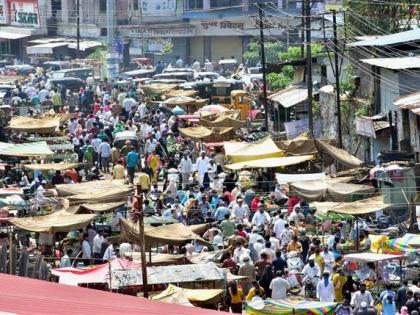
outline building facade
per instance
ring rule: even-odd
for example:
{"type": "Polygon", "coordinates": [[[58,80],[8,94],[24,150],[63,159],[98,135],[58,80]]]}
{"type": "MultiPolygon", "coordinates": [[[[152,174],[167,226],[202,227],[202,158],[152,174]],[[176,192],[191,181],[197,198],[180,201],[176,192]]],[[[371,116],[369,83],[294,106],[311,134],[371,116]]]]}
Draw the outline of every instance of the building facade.
{"type": "MultiPolygon", "coordinates": [[[[189,65],[195,59],[202,61],[207,58],[216,61],[222,58],[235,58],[242,62],[242,55],[251,39],[259,35],[257,10],[259,4],[266,2],[259,0],[117,0],[114,14],[116,27],[114,34],[116,39],[123,40],[131,56],[147,55],[156,56],[169,42],[173,48],[171,53],[159,56],[169,62],[173,62],[177,55],[189,65]]],[[[268,40],[275,38],[289,42],[298,41],[301,10],[299,2],[288,0],[279,0],[264,9],[264,13],[271,16],[265,20],[265,34],[268,40]]],[[[88,38],[105,38],[107,31],[106,19],[107,15],[106,0],[80,0],[80,9],[81,36],[88,38]]],[[[57,35],[64,36],[76,36],[76,6],[77,0],[48,0],[51,19],[56,19],[57,35]]],[[[323,2],[317,2],[317,6],[313,9],[315,13],[323,11],[323,2]]]]}

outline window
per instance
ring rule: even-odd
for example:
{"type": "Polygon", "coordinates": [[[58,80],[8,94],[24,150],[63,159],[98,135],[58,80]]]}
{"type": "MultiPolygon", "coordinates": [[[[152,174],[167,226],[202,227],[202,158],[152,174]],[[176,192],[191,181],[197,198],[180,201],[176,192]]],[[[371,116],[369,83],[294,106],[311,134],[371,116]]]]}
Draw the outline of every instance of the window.
{"type": "Polygon", "coordinates": [[[107,36],[107,28],[101,28],[100,32],[101,36],[107,36]]]}
{"type": "Polygon", "coordinates": [[[238,6],[241,5],[241,0],[211,0],[210,3],[211,8],[224,7],[238,6]]]}
{"type": "Polygon", "coordinates": [[[188,9],[192,10],[199,9],[203,9],[203,0],[189,0],[188,3],[188,9]]]}
{"type": "Polygon", "coordinates": [[[106,13],[107,9],[107,4],[106,6],[107,0],[99,0],[99,7],[100,13],[106,13]]]}
{"type": "Polygon", "coordinates": [[[139,10],[139,0],[132,0],[132,10],[137,11],[139,10]]]}

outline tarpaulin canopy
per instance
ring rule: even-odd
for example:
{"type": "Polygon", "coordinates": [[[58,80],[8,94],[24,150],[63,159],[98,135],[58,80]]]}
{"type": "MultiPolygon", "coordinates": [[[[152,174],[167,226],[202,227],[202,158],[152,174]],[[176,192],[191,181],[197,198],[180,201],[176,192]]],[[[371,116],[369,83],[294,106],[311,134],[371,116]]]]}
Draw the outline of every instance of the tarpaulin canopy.
{"type": "MultiPolygon", "coordinates": [[[[314,154],[318,154],[318,149],[313,139],[310,138],[307,133],[304,133],[293,139],[289,140],[284,140],[276,142],[277,146],[284,151],[291,155],[314,154]]],[[[334,143],[334,140],[318,140],[331,145],[334,143]]]]}
{"type": "MultiPolygon", "coordinates": [[[[226,283],[226,271],[212,263],[206,264],[175,265],[163,266],[148,267],[147,269],[148,285],[168,284],[187,283],[191,283],[220,282],[222,288],[226,283]]],[[[142,271],[137,269],[132,270],[115,270],[112,274],[112,288],[117,289],[127,286],[140,286],[143,284],[142,275],[142,271]]]]}
{"type": "MultiPolygon", "coordinates": [[[[151,257],[151,265],[156,266],[169,265],[182,264],[185,262],[184,257],[185,259],[185,255],[181,254],[177,255],[170,254],[166,254],[151,252],[152,253],[146,252],[145,255],[149,266],[149,257],[151,257]]],[[[129,258],[134,260],[132,261],[140,261],[141,259],[141,253],[139,252],[128,252],[124,253],[124,258],[129,258]]]]}
{"type": "MultiPolygon", "coordinates": [[[[408,253],[414,253],[418,251],[418,246],[415,245],[420,243],[420,235],[408,233],[403,236],[399,238],[394,239],[390,239],[389,237],[382,235],[380,239],[375,240],[377,244],[376,244],[375,248],[377,253],[378,250],[383,253],[388,254],[400,255],[408,253]]],[[[371,251],[373,251],[373,245],[374,241],[372,239],[372,244],[371,251]]]]}
{"type": "Polygon", "coordinates": [[[178,287],[174,285],[170,284],[167,289],[163,291],[159,294],[152,297],[153,300],[158,300],[164,302],[174,303],[179,304],[183,304],[185,296],[187,301],[194,303],[203,304],[216,304],[223,296],[224,290],[220,289],[186,289],[178,287]],[[180,303],[176,302],[178,301],[183,301],[180,303]]]}
{"type": "Polygon", "coordinates": [[[228,168],[235,170],[250,168],[269,168],[284,167],[298,164],[309,161],[314,159],[314,155],[303,155],[301,156],[295,156],[279,157],[260,159],[253,160],[230,164],[224,166],[228,168]]]}
{"type": "Polygon", "coordinates": [[[173,106],[184,106],[188,105],[195,104],[196,100],[196,99],[191,97],[185,96],[174,96],[176,97],[172,97],[164,101],[165,106],[166,105],[173,106]]]}
{"type": "Polygon", "coordinates": [[[315,214],[315,218],[320,221],[333,220],[352,220],[355,218],[351,215],[347,214],[336,213],[332,212],[326,213],[327,214],[317,211],[315,214]]]}
{"type": "Polygon", "coordinates": [[[180,96],[193,97],[197,95],[198,93],[198,91],[194,90],[188,90],[178,89],[176,90],[171,90],[166,93],[165,94],[166,97],[175,97],[180,96]]]}
{"type": "Polygon", "coordinates": [[[296,182],[310,181],[317,180],[322,180],[326,178],[326,174],[324,173],[310,173],[296,174],[276,173],[276,179],[279,184],[282,184],[296,182]]]}
{"type": "Polygon", "coordinates": [[[118,201],[126,201],[129,196],[132,196],[133,192],[133,188],[126,186],[126,187],[107,189],[99,190],[101,191],[96,190],[94,193],[90,192],[83,193],[66,197],[70,204],[71,205],[79,204],[84,203],[108,203],[118,201]]]}
{"type": "Polygon", "coordinates": [[[371,186],[346,183],[339,182],[341,178],[333,178],[335,179],[313,180],[289,183],[289,193],[301,196],[306,200],[313,201],[327,200],[330,201],[355,201],[351,198],[359,197],[357,199],[365,198],[374,193],[375,189],[371,186]]]}
{"type": "Polygon", "coordinates": [[[247,314],[252,315],[267,315],[282,314],[287,315],[291,314],[302,315],[333,315],[337,304],[333,302],[322,302],[299,299],[291,299],[277,300],[268,299],[264,300],[259,300],[246,303],[245,309],[247,314]]]}
{"type": "Polygon", "coordinates": [[[36,142],[17,144],[0,142],[0,155],[6,156],[23,157],[37,157],[44,156],[53,155],[54,153],[49,147],[45,141],[39,141],[41,142],[36,142]]]}
{"type": "Polygon", "coordinates": [[[96,214],[73,214],[69,213],[63,210],[47,215],[33,217],[13,218],[10,219],[9,222],[18,227],[24,230],[36,232],[47,232],[51,233],[60,232],[68,232],[77,229],[83,228],[89,224],[95,218],[96,214]]]}
{"type": "Polygon", "coordinates": [[[97,265],[88,269],[83,270],[71,267],[54,269],[52,270],[52,274],[59,277],[59,283],[68,285],[77,286],[80,284],[103,283],[109,283],[109,273],[111,269],[111,271],[123,269],[140,269],[142,264],[118,258],[114,258],[110,262],[103,264],[97,265]]]}
{"type": "Polygon", "coordinates": [[[175,89],[179,86],[176,84],[169,84],[159,83],[156,83],[152,84],[146,85],[142,87],[145,93],[148,94],[161,94],[166,93],[169,91],[173,89],[175,89]]]}
{"type": "Polygon", "coordinates": [[[15,131],[22,132],[45,134],[53,133],[58,130],[60,122],[60,118],[52,118],[48,117],[44,118],[36,118],[21,116],[13,116],[9,124],[8,128],[15,131]]]}
{"type": "Polygon", "coordinates": [[[76,163],[48,163],[44,164],[27,164],[23,165],[24,168],[29,170],[36,171],[34,170],[43,171],[60,171],[68,169],[72,169],[78,166],[78,164],[76,163]]]}
{"type": "Polygon", "coordinates": [[[152,216],[150,216],[144,217],[144,224],[155,225],[160,225],[177,223],[179,221],[171,217],[165,217],[154,215],[152,216]]]}
{"type": "Polygon", "coordinates": [[[405,255],[392,255],[388,254],[372,253],[368,253],[364,252],[362,253],[358,253],[348,254],[343,257],[345,261],[370,263],[373,262],[387,261],[396,259],[401,260],[405,259],[405,255]]]}
{"type": "Polygon", "coordinates": [[[105,190],[109,190],[117,188],[124,189],[128,187],[132,189],[132,186],[126,185],[123,180],[99,180],[97,181],[92,181],[74,184],[70,185],[66,184],[56,185],[56,189],[59,197],[63,197],[80,194],[87,193],[95,194],[98,192],[102,192],[105,190]]]}
{"type": "Polygon", "coordinates": [[[79,206],[76,212],[77,213],[88,211],[91,212],[109,212],[114,210],[122,206],[128,202],[126,201],[118,201],[116,202],[89,203],[86,203],[79,206]]]}
{"type": "Polygon", "coordinates": [[[2,293],[0,297],[1,311],[10,314],[18,314],[23,315],[38,314],[82,315],[93,313],[112,315],[131,314],[164,315],[222,315],[228,313],[206,309],[200,309],[173,304],[164,303],[143,298],[80,287],[68,286],[56,283],[15,276],[4,274],[0,274],[0,289],[2,293]]]}
{"type": "Polygon", "coordinates": [[[234,135],[234,128],[230,127],[226,128],[208,128],[201,126],[196,127],[184,128],[179,128],[180,133],[185,137],[188,137],[198,141],[215,142],[232,139],[234,135]]]}
{"type": "MultiPolygon", "coordinates": [[[[197,234],[193,232],[189,226],[184,225],[180,223],[176,223],[178,224],[173,224],[156,227],[153,227],[149,225],[144,226],[145,241],[148,246],[156,246],[157,243],[164,244],[175,245],[179,245],[184,243],[187,241],[195,240],[204,243],[208,243],[197,234]]],[[[122,218],[120,221],[121,230],[121,234],[124,239],[138,243],[140,241],[140,237],[138,224],[130,222],[122,218]]]]}
{"type": "Polygon", "coordinates": [[[245,121],[241,121],[240,118],[240,111],[238,110],[233,110],[231,111],[221,112],[221,113],[202,116],[200,116],[200,121],[201,125],[211,127],[229,127],[240,128],[244,126],[245,125],[245,121]]]}
{"type": "Polygon", "coordinates": [[[284,151],[280,150],[274,142],[271,137],[267,137],[251,143],[243,144],[239,144],[236,146],[237,150],[233,151],[232,149],[228,148],[230,144],[228,143],[225,144],[225,151],[228,158],[230,159],[231,163],[248,162],[248,161],[265,159],[270,158],[277,158],[282,157],[285,155],[284,151]]]}
{"type": "Polygon", "coordinates": [[[322,213],[334,212],[337,213],[356,215],[361,214],[366,214],[389,208],[391,205],[383,202],[383,196],[379,196],[371,198],[353,202],[316,202],[312,203],[312,206],[322,213]]]}
{"type": "Polygon", "coordinates": [[[330,156],[334,159],[346,166],[351,168],[358,167],[362,166],[363,165],[363,161],[362,161],[356,157],[345,151],[327,143],[317,140],[315,140],[317,147],[323,152],[324,152],[330,156]]]}

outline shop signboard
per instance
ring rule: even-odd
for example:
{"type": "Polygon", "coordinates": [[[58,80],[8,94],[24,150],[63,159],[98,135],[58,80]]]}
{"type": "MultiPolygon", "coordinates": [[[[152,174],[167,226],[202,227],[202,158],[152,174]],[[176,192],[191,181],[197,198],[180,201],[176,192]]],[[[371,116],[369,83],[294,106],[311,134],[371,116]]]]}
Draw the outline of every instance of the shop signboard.
{"type": "Polygon", "coordinates": [[[195,35],[195,30],[193,26],[183,24],[181,25],[167,25],[169,26],[161,25],[153,25],[153,27],[146,27],[142,26],[126,28],[120,28],[120,35],[132,38],[162,38],[185,37],[190,37],[195,35]]]}
{"type": "Polygon", "coordinates": [[[360,117],[359,117],[355,119],[356,132],[357,134],[363,136],[371,138],[376,138],[376,133],[374,128],[374,124],[373,120],[360,117]]]}
{"type": "Polygon", "coordinates": [[[39,10],[38,3],[36,2],[12,1],[10,1],[10,24],[16,26],[20,26],[31,27],[35,28],[40,27],[39,14],[39,10]]]}
{"type": "Polygon", "coordinates": [[[175,15],[177,6],[176,5],[176,0],[140,0],[141,4],[141,12],[142,16],[146,17],[161,16],[170,16],[175,15]]]}
{"type": "Polygon", "coordinates": [[[8,13],[7,6],[7,1],[5,0],[0,0],[0,24],[7,24],[8,22],[8,16],[7,11],[8,13]]]}

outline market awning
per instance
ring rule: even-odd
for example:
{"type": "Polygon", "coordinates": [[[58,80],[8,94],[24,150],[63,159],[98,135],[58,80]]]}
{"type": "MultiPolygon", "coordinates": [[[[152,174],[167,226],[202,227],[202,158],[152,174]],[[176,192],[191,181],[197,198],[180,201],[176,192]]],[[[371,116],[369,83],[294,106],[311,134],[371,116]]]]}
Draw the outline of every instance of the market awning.
{"type": "Polygon", "coordinates": [[[78,212],[83,210],[93,212],[107,212],[112,211],[122,206],[128,202],[124,201],[119,201],[117,202],[112,202],[104,203],[106,202],[98,203],[87,203],[80,205],[79,209],[80,209],[78,212]]]}
{"type": "MultiPolygon", "coordinates": [[[[194,233],[190,227],[179,223],[173,224],[156,227],[153,227],[146,224],[144,228],[145,240],[148,246],[154,246],[158,243],[173,245],[179,245],[192,240],[198,241],[202,243],[208,243],[198,235],[199,234],[194,233]]],[[[139,229],[138,224],[136,224],[124,219],[120,220],[121,232],[122,238],[131,241],[136,242],[140,242],[139,235],[139,229]]]]}
{"type": "Polygon", "coordinates": [[[331,212],[346,214],[357,215],[362,214],[366,214],[389,208],[391,205],[383,202],[383,196],[374,197],[353,202],[313,202],[312,205],[314,207],[320,212],[325,214],[331,212]]]}
{"type": "Polygon", "coordinates": [[[374,187],[365,185],[361,185],[342,182],[340,181],[347,181],[346,177],[342,178],[338,177],[339,178],[325,178],[322,180],[312,180],[297,182],[291,182],[289,185],[289,194],[292,194],[301,196],[308,201],[324,200],[340,202],[349,201],[353,201],[356,199],[365,198],[374,193],[375,191],[374,187]]]}
{"type": "Polygon", "coordinates": [[[326,153],[334,159],[346,166],[351,168],[358,167],[362,166],[364,162],[342,149],[340,149],[334,146],[324,142],[315,139],[316,144],[318,148],[322,151],[326,153]]]}
{"type": "Polygon", "coordinates": [[[23,157],[39,157],[44,156],[53,155],[54,153],[49,147],[45,141],[41,141],[39,142],[34,142],[18,144],[0,142],[0,155],[6,156],[23,157]]]}
{"type": "Polygon", "coordinates": [[[280,184],[291,183],[296,182],[311,181],[318,180],[316,181],[322,180],[326,178],[326,174],[324,173],[310,173],[296,174],[276,173],[276,179],[279,185],[280,184]]]}
{"type": "Polygon", "coordinates": [[[69,185],[68,184],[56,185],[57,192],[59,197],[63,197],[80,194],[87,193],[96,194],[97,192],[101,192],[105,190],[116,189],[114,188],[119,188],[123,189],[129,187],[134,188],[131,186],[125,185],[123,180],[99,180],[97,181],[93,181],[80,183],[69,185]]]}
{"type": "Polygon", "coordinates": [[[278,157],[262,159],[253,160],[231,164],[229,164],[224,166],[228,168],[234,170],[254,168],[268,168],[285,167],[298,164],[312,160],[315,158],[313,155],[301,155],[303,156],[298,156],[278,157]]]}
{"type": "Polygon", "coordinates": [[[277,300],[268,299],[264,300],[259,300],[255,301],[247,302],[245,308],[246,312],[251,315],[286,314],[306,315],[311,314],[315,315],[316,314],[331,315],[335,314],[335,310],[337,303],[331,302],[323,302],[313,301],[301,299],[291,299],[277,300]]]}
{"type": "Polygon", "coordinates": [[[15,116],[11,118],[11,119],[9,124],[7,128],[19,132],[23,132],[44,134],[48,134],[53,133],[58,130],[60,123],[60,118],[56,117],[50,117],[36,118],[21,116],[15,116]]]}
{"type": "Polygon", "coordinates": [[[367,263],[393,260],[395,259],[400,260],[404,260],[406,256],[402,255],[381,254],[379,253],[368,253],[364,252],[362,253],[357,253],[344,255],[344,260],[346,261],[359,262],[363,262],[367,263]]]}
{"type": "Polygon", "coordinates": [[[12,40],[24,38],[32,36],[29,34],[25,34],[17,33],[9,31],[0,31],[0,38],[3,39],[7,39],[12,40]]]}
{"type": "Polygon", "coordinates": [[[401,109],[406,109],[411,110],[414,114],[419,115],[420,115],[420,92],[415,92],[417,93],[409,94],[409,95],[398,98],[394,103],[395,106],[400,108],[401,109]]]}
{"type": "Polygon", "coordinates": [[[228,128],[222,127],[223,128],[216,127],[212,128],[208,128],[201,126],[196,127],[184,128],[179,128],[180,133],[185,137],[188,137],[198,141],[213,142],[224,141],[222,140],[232,139],[235,131],[233,127],[226,127],[228,128]]]}
{"type": "MultiPolygon", "coordinates": [[[[228,148],[232,145],[228,142],[226,143],[225,148],[226,156],[230,159],[231,163],[247,162],[248,163],[254,160],[258,160],[272,158],[277,158],[284,157],[285,154],[284,151],[280,150],[274,142],[271,137],[267,137],[251,143],[237,143],[232,146],[234,147],[228,148]]],[[[286,161],[280,161],[277,163],[286,163],[286,161]]]]}
{"type": "Polygon", "coordinates": [[[289,108],[305,101],[307,101],[308,97],[308,90],[305,86],[301,85],[295,85],[284,89],[272,95],[268,96],[268,99],[279,104],[285,108],[289,108]]]}
{"type": "MultiPolygon", "coordinates": [[[[284,140],[276,142],[276,145],[282,150],[288,153],[288,155],[314,154],[318,154],[318,149],[313,139],[309,137],[306,132],[297,137],[290,140],[284,140]]],[[[335,141],[331,139],[332,140],[319,140],[325,142],[332,145],[335,141]]]]}
{"type": "Polygon", "coordinates": [[[48,42],[50,43],[39,44],[31,46],[28,46],[26,49],[28,55],[50,55],[54,54],[54,50],[55,48],[64,47],[68,46],[70,44],[67,42],[48,42]]]}
{"type": "MultiPolygon", "coordinates": [[[[91,41],[80,41],[79,46],[79,50],[81,51],[85,51],[89,49],[95,48],[101,46],[102,44],[101,42],[91,41]]],[[[75,42],[73,42],[68,45],[69,50],[70,49],[77,49],[77,43],[75,42]]]]}
{"type": "Polygon", "coordinates": [[[29,170],[36,171],[34,170],[45,171],[62,171],[68,169],[72,169],[78,166],[78,163],[47,163],[45,164],[27,164],[23,165],[24,168],[29,170]]]}
{"type": "Polygon", "coordinates": [[[159,294],[152,297],[152,300],[158,300],[163,302],[179,304],[184,304],[186,299],[187,302],[199,303],[216,304],[222,297],[225,290],[219,289],[191,289],[181,288],[171,284],[163,291],[159,294]]]}
{"type": "Polygon", "coordinates": [[[73,214],[69,213],[64,210],[62,210],[48,215],[32,217],[12,218],[8,221],[12,224],[24,230],[35,232],[46,232],[50,233],[61,232],[68,232],[77,229],[83,228],[89,224],[95,218],[96,214],[73,214]]]}

